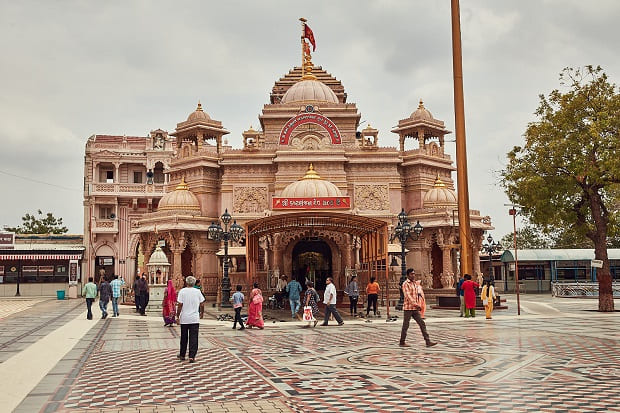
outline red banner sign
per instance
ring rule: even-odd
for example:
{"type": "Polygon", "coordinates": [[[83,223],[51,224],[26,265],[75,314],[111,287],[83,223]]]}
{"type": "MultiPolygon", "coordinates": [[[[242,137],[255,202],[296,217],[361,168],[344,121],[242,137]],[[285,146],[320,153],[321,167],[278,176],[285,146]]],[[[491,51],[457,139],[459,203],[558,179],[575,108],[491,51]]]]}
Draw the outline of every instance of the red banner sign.
{"type": "Polygon", "coordinates": [[[315,113],[302,113],[292,118],[285,124],[280,133],[279,142],[282,145],[288,145],[292,133],[298,126],[309,123],[315,124],[326,130],[330,137],[332,144],[341,144],[341,135],[336,125],[328,118],[322,115],[315,113]]]}
{"type": "Polygon", "coordinates": [[[277,209],[350,209],[351,205],[350,201],[350,197],[346,196],[341,197],[306,197],[302,198],[298,197],[274,197],[272,200],[272,209],[276,210],[277,209]]]}

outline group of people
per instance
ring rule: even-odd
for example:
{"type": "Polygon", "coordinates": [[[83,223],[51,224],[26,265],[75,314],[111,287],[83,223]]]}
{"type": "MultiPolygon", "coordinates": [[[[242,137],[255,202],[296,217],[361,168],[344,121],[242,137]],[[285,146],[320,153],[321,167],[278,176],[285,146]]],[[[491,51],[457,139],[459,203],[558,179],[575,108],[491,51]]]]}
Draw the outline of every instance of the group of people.
{"type": "Polygon", "coordinates": [[[481,286],[480,295],[485,311],[486,319],[492,319],[492,313],[495,299],[497,298],[493,279],[482,279],[482,286],[477,282],[473,281],[470,274],[465,274],[463,278],[462,276],[457,283],[456,292],[460,299],[460,317],[470,318],[471,317],[475,317],[476,301],[477,292],[481,286]]]}
{"type": "Polygon", "coordinates": [[[132,288],[134,296],[136,312],[140,313],[142,316],[146,316],[146,308],[148,304],[149,300],[149,287],[147,278],[146,273],[142,273],[142,275],[136,275],[132,288]]]}
{"type": "Polygon", "coordinates": [[[101,318],[104,319],[108,317],[108,313],[107,308],[110,301],[112,302],[112,309],[113,313],[112,317],[119,317],[119,312],[118,301],[121,296],[121,287],[125,284],[124,280],[116,275],[108,276],[101,274],[99,282],[99,285],[95,284],[93,277],[89,277],[88,281],[83,288],[82,295],[86,298],[87,312],[87,319],[93,320],[92,305],[98,294],[99,296],[99,306],[102,314],[101,318]]]}

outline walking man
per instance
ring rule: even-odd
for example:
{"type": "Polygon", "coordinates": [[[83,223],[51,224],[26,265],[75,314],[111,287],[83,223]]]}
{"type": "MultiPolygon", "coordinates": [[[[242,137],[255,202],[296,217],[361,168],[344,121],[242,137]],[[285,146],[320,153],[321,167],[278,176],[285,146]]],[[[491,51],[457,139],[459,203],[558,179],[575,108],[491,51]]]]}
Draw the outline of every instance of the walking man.
{"type": "Polygon", "coordinates": [[[237,284],[236,288],[236,292],[232,295],[233,306],[235,313],[234,323],[232,328],[235,329],[238,322],[240,326],[240,331],[245,329],[241,315],[241,311],[243,307],[244,296],[242,292],[242,286],[237,284]]]}
{"type": "Polygon", "coordinates": [[[184,361],[189,341],[189,362],[194,363],[198,348],[199,314],[200,310],[204,305],[204,298],[200,290],[194,288],[197,279],[191,275],[185,278],[186,283],[186,287],[179,292],[177,298],[177,323],[181,325],[180,351],[177,358],[184,361]]]}
{"type": "Polygon", "coordinates": [[[411,268],[406,270],[407,280],[403,283],[402,287],[404,298],[404,306],[403,304],[404,315],[399,346],[404,347],[410,347],[406,342],[407,331],[411,320],[412,316],[419,326],[428,348],[434,346],[438,343],[431,341],[426,329],[426,326],[420,312],[421,308],[421,300],[422,294],[421,287],[415,281],[415,271],[411,268]]]}
{"type": "Polygon", "coordinates": [[[99,304],[102,314],[102,320],[108,317],[107,306],[109,301],[112,296],[112,289],[106,278],[103,279],[100,285],[100,291],[99,304]]]}
{"type": "Polygon", "coordinates": [[[118,301],[120,297],[122,285],[126,284],[123,279],[119,279],[118,275],[114,275],[114,279],[110,283],[112,291],[112,301],[113,317],[118,317],[119,315],[118,301]]]}
{"type": "Polygon", "coordinates": [[[326,305],[324,321],[322,326],[327,326],[330,314],[333,314],[335,318],[340,326],[344,324],[344,323],[339,313],[336,308],[336,289],[334,285],[331,277],[326,278],[326,287],[324,295],[324,304],[326,305]]]}
{"type": "Polygon", "coordinates": [[[97,295],[97,286],[94,282],[93,276],[88,278],[88,283],[84,286],[83,290],[83,294],[86,298],[87,312],[87,320],[93,320],[92,309],[92,304],[97,295]]]}
{"type": "Polygon", "coordinates": [[[139,297],[140,304],[139,309],[140,314],[144,316],[146,315],[145,311],[148,303],[149,298],[149,294],[148,285],[145,274],[137,280],[137,285],[139,297]]]}
{"type": "Polygon", "coordinates": [[[291,282],[287,284],[285,289],[287,294],[288,294],[292,317],[290,318],[295,318],[296,315],[301,321],[301,317],[298,313],[299,308],[301,303],[300,300],[300,295],[302,291],[301,284],[294,278],[292,278],[291,282]]]}

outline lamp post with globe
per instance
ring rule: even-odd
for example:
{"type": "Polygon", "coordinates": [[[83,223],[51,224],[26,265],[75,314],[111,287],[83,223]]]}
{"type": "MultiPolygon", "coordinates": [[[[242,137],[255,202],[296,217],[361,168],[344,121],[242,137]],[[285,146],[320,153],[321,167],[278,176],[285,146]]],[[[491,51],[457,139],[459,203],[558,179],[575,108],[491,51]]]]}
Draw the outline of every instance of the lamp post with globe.
{"type": "Polygon", "coordinates": [[[240,240],[244,231],[242,227],[234,221],[230,228],[229,227],[232,218],[227,209],[226,209],[224,214],[221,215],[220,220],[223,223],[224,227],[223,229],[219,221],[217,223],[213,222],[211,224],[208,228],[208,239],[215,241],[224,241],[224,252],[223,275],[221,290],[222,290],[221,303],[221,307],[231,307],[230,300],[230,293],[231,289],[228,271],[229,266],[228,247],[229,241],[235,241],[236,242],[240,240]]]}
{"type": "Polygon", "coordinates": [[[492,264],[492,255],[493,253],[501,250],[502,246],[500,242],[496,242],[495,243],[490,233],[486,239],[487,243],[482,245],[481,250],[483,253],[487,253],[489,257],[489,281],[494,281],[494,274],[492,264]]]}
{"type": "Polygon", "coordinates": [[[423,228],[419,221],[413,226],[409,222],[407,213],[405,212],[403,207],[402,212],[398,214],[398,223],[390,240],[398,239],[401,245],[401,277],[399,283],[399,291],[400,295],[398,304],[396,306],[396,310],[403,310],[404,296],[402,289],[402,285],[406,280],[406,260],[405,245],[408,240],[418,240],[423,228]]]}

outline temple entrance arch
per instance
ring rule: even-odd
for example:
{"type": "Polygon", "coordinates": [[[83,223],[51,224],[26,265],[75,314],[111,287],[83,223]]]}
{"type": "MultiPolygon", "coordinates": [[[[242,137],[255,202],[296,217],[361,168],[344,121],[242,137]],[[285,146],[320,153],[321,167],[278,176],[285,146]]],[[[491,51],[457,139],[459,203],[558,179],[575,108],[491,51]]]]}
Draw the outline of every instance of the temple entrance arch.
{"type": "Polygon", "coordinates": [[[296,278],[303,286],[306,280],[310,280],[314,283],[317,290],[324,290],[326,277],[332,276],[332,252],[330,246],[323,240],[319,238],[308,237],[300,240],[294,247],[292,253],[292,272],[291,276],[296,278]]]}
{"type": "MultiPolygon", "coordinates": [[[[332,255],[332,262],[336,253],[340,255],[347,254],[339,261],[354,262],[349,255],[354,251],[359,251],[359,268],[356,269],[360,285],[364,285],[370,277],[376,277],[388,283],[388,239],[388,222],[379,219],[356,215],[346,212],[337,212],[308,210],[308,211],[277,214],[247,222],[245,226],[247,237],[246,247],[247,265],[247,283],[260,282],[267,285],[265,273],[259,274],[259,249],[266,245],[278,234],[302,233],[307,232],[309,237],[317,237],[320,233],[332,232],[340,234],[347,234],[347,245],[343,247],[340,252],[330,248],[332,255]]],[[[333,278],[338,290],[344,289],[347,280],[343,276],[339,279],[333,278]]],[[[387,312],[389,316],[389,287],[386,291],[387,312]]],[[[272,248],[283,248],[278,242],[272,248]]]]}

